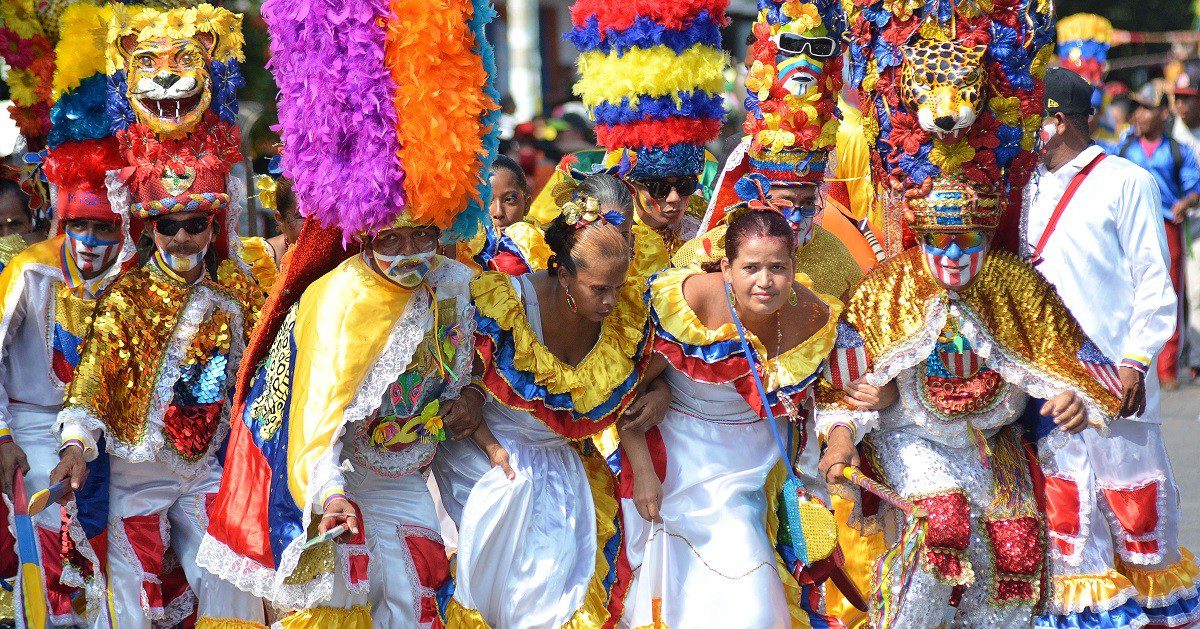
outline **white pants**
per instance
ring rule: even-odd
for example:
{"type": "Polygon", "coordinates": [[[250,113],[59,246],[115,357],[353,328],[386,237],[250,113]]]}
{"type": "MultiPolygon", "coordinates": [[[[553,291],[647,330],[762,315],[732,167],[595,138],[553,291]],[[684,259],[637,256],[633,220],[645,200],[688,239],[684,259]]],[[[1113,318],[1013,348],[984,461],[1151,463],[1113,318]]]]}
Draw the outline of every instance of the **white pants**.
{"type": "MultiPolygon", "coordinates": [[[[57,417],[57,410],[28,404],[11,403],[8,409],[11,415],[9,426],[14,442],[25,453],[30,470],[25,476],[25,488],[28,496],[49,487],[49,474],[58,463],[58,440],[53,428],[57,417]]],[[[62,573],[62,560],[59,554],[62,508],[59,504],[51,504],[33,518],[34,532],[38,539],[39,560],[47,593],[50,619],[54,625],[69,626],[78,622],[79,618],[72,612],[67,588],[57,583],[62,573]]],[[[22,590],[22,571],[18,570],[14,590],[17,594],[15,608],[17,626],[24,626],[23,607],[19,602],[19,594],[22,590]]],[[[15,537],[12,507],[10,503],[8,524],[15,537]]]]}
{"type": "Polygon", "coordinates": [[[335,578],[333,595],[328,606],[347,609],[369,603],[372,621],[375,627],[430,627],[437,615],[435,593],[449,575],[449,565],[438,531],[438,521],[432,497],[422,474],[410,474],[396,478],[387,478],[359,466],[346,475],[346,493],[361,511],[363,539],[353,540],[348,544],[341,544],[335,560],[338,566],[336,574],[349,575],[352,581],[364,577],[361,566],[366,563],[366,601],[362,595],[364,588],[349,584],[345,578],[335,578]]]}
{"type": "MultiPolygon", "coordinates": [[[[1046,478],[1052,564],[1051,573],[1057,583],[1078,576],[1112,577],[1114,570],[1128,577],[1133,570],[1147,575],[1179,563],[1182,557],[1178,542],[1179,494],[1158,424],[1119,419],[1111,425],[1111,436],[1106,439],[1091,429],[1070,437],[1065,447],[1041,454],[1046,478]]],[[[1195,583],[1189,592],[1174,592],[1150,600],[1140,593],[1135,597],[1153,623],[1175,626],[1196,619],[1195,613],[1183,618],[1172,612],[1165,618],[1156,609],[1195,595],[1195,583]]],[[[1060,615],[1083,611],[1087,601],[1053,600],[1046,613],[1060,615]]],[[[1115,607],[1126,601],[1133,592],[1127,591],[1117,598],[1091,602],[1092,611],[1115,607]]]]}
{"type": "Polygon", "coordinates": [[[262,601],[213,575],[196,564],[196,554],[208,524],[207,498],[218,490],[221,469],[212,458],[210,470],[192,479],[183,478],[168,466],[157,462],[132,462],[113,456],[111,460],[107,577],[110,600],[107,612],[99,614],[95,627],[133,627],[150,629],[153,625],[172,625],[184,619],[198,603],[200,617],[239,619],[262,623],[265,619],[262,601]],[[177,566],[181,567],[186,583],[162,577],[177,566]]]}

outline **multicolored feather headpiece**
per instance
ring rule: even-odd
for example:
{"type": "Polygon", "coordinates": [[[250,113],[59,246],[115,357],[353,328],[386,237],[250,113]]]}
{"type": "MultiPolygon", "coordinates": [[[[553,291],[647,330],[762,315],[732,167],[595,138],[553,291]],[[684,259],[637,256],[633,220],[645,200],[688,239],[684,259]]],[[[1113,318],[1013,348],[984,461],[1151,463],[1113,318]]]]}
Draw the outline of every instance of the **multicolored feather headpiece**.
{"type": "Polygon", "coordinates": [[[1107,56],[1113,40],[1113,27],[1110,21],[1101,16],[1087,13],[1078,13],[1058,20],[1057,30],[1059,65],[1077,73],[1098,89],[1093,95],[1093,107],[1100,107],[1103,95],[1103,79],[1108,67],[1107,56]]]}
{"type": "Polygon", "coordinates": [[[637,164],[629,176],[639,179],[697,176],[704,168],[704,145],[718,136],[725,116],[723,97],[727,58],[721,47],[721,27],[729,23],[725,14],[729,0],[577,0],[571,10],[574,28],[567,36],[581,52],[577,66],[581,77],[573,89],[593,114],[599,143],[610,151],[631,150],[637,153],[637,164]]]}
{"type": "Polygon", "coordinates": [[[490,189],[487,176],[498,147],[499,96],[494,86],[494,55],[483,29],[496,15],[487,0],[345,0],[339,3],[317,0],[267,0],[261,9],[271,34],[272,70],[279,88],[280,134],[288,150],[283,157],[283,172],[292,180],[302,213],[341,229],[345,240],[406,224],[435,225],[450,232],[450,238],[469,237],[485,218],[490,189]]]}

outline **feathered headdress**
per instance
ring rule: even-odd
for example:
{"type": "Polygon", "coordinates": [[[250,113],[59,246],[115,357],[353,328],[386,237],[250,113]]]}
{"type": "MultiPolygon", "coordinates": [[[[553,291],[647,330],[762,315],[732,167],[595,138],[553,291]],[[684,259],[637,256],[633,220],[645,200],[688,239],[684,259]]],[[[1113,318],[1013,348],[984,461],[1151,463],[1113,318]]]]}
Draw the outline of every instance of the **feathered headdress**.
{"type": "Polygon", "coordinates": [[[340,227],[346,239],[407,223],[436,225],[458,237],[470,236],[484,217],[490,191],[487,175],[498,146],[498,94],[494,86],[494,56],[483,30],[496,14],[485,0],[391,0],[347,0],[337,3],[309,0],[268,0],[261,8],[271,34],[272,70],[280,91],[279,115],[281,136],[288,150],[283,157],[283,171],[292,181],[302,212],[328,226],[340,227]]]}
{"type": "Polygon", "coordinates": [[[1103,79],[1108,67],[1107,56],[1113,40],[1113,27],[1110,21],[1098,15],[1085,13],[1079,13],[1060,19],[1057,25],[1058,53],[1060,65],[1077,73],[1098,89],[1093,96],[1093,107],[1099,107],[1102,96],[1103,79]]]}
{"type": "Polygon", "coordinates": [[[578,0],[571,9],[574,28],[567,36],[581,52],[578,61],[580,79],[573,87],[595,118],[598,142],[611,152],[627,149],[637,152],[637,165],[630,175],[637,179],[698,175],[704,167],[704,145],[718,136],[725,114],[723,103],[726,57],[722,50],[720,28],[729,22],[725,14],[729,0],[578,0]]]}
{"type": "Polygon", "coordinates": [[[905,200],[929,195],[937,179],[968,181],[981,197],[999,197],[1005,214],[998,243],[1013,248],[1023,189],[1037,164],[1034,144],[1043,109],[1041,80],[1053,53],[1053,5],[1045,0],[1014,0],[1010,2],[954,2],[950,0],[866,0],[847,5],[850,21],[851,82],[861,98],[867,139],[874,143],[873,175],[886,188],[886,246],[893,255],[912,241],[904,229],[905,200]]]}

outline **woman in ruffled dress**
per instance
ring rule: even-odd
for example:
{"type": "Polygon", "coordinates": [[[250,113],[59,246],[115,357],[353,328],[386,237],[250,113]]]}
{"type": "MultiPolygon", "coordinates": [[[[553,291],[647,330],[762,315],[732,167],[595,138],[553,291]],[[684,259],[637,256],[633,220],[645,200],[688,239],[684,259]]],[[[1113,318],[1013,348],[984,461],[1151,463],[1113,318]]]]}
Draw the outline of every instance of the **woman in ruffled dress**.
{"type": "MultiPolygon", "coordinates": [[[[841,304],[836,298],[812,293],[807,276],[794,272],[793,259],[796,243],[788,223],[772,204],[760,198],[731,213],[719,273],[684,267],[663,272],[650,283],[649,298],[656,360],[668,363],[664,378],[672,395],[663,422],[647,431],[631,423],[620,425],[624,457],[621,482],[625,546],[618,559],[618,579],[611,601],[612,624],[628,628],[659,623],[673,627],[706,626],[738,627],[809,626],[810,596],[820,597],[811,586],[802,588],[793,574],[796,557],[780,550],[778,506],[788,463],[801,468],[801,477],[814,478],[818,449],[811,427],[811,391],[834,340],[841,304]],[[782,462],[783,449],[792,461],[782,462]]],[[[806,488],[825,494],[821,482],[805,483],[806,488]]],[[[794,491],[784,499],[797,501],[794,491]]],[[[723,244],[710,243],[709,251],[723,244]]]]}
{"type": "MultiPolygon", "coordinates": [[[[456,588],[446,613],[449,626],[541,627],[574,626],[600,627],[607,619],[608,592],[617,546],[617,506],[613,477],[603,457],[591,446],[590,438],[614,423],[639,392],[651,351],[643,282],[626,281],[632,249],[620,227],[629,219],[588,194],[578,194],[549,226],[545,237],[554,253],[548,271],[513,277],[500,273],[485,273],[472,282],[471,293],[476,305],[476,377],[488,393],[480,432],[490,431],[506,453],[510,470],[498,464],[475,482],[461,514],[456,588]]],[[[665,388],[650,388],[644,395],[665,405],[665,388]]]]}

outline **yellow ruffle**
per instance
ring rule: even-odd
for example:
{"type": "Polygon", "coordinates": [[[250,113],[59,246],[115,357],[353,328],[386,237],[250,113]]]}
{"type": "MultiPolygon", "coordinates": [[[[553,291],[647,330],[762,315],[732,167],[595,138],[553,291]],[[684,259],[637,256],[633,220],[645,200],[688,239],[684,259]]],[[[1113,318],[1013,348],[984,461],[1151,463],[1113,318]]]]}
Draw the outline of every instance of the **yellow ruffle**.
{"type": "Polygon", "coordinates": [[[372,629],[372,623],[369,608],[364,605],[347,609],[327,607],[318,607],[297,612],[279,620],[278,625],[284,629],[322,629],[334,627],[338,629],[372,629]]]}
{"type": "Polygon", "coordinates": [[[545,241],[544,233],[536,226],[528,222],[518,222],[506,228],[503,233],[515,244],[522,254],[531,271],[545,270],[548,265],[548,260],[552,253],[545,241]]]}
{"type": "Polygon", "coordinates": [[[1051,581],[1051,589],[1056,612],[1061,614],[1078,613],[1090,608],[1094,612],[1109,611],[1118,607],[1133,597],[1137,593],[1131,581],[1120,573],[1111,569],[1101,575],[1070,575],[1053,577],[1051,581]]]}
{"type": "MultiPolygon", "coordinates": [[[[766,493],[767,506],[766,513],[766,532],[772,548],[776,547],[779,527],[778,510],[779,495],[787,475],[783,462],[778,462],[769,474],[764,489],[766,493]]],[[[776,552],[776,568],[785,590],[785,597],[788,602],[789,612],[792,619],[792,628],[812,628],[807,613],[801,608],[799,603],[802,597],[802,591],[795,578],[785,565],[781,556],[776,552]]]]}
{"type": "Polygon", "coordinates": [[[264,292],[269,292],[277,279],[278,271],[273,251],[267,240],[261,237],[245,237],[241,239],[242,249],[240,257],[250,268],[250,272],[264,292]]]}
{"type": "Polygon", "coordinates": [[[1152,570],[1143,569],[1126,562],[1118,561],[1117,569],[1131,582],[1136,589],[1140,603],[1154,607],[1169,604],[1178,599],[1179,594],[1197,588],[1196,578],[1200,571],[1196,564],[1193,554],[1186,548],[1181,546],[1179,550],[1181,554],[1181,559],[1168,567],[1152,570]]]}
{"type": "Polygon", "coordinates": [[[556,358],[545,345],[539,342],[529,323],[522,299],[512,284],[510,276],[497,272],[486,272],[471,282],[471,295],[479,313],[496,321],[499,326],[513,334],[515,368],[532,374],[538,384],[555,394],[569,394],[578,413],[588,413],[608,399],[613,391],[633,373],[639,346],[643,338],[648,311],[641,297],[641,287],[632,281],[626,284],[615,308],[602,324],[600,334],[594,347],[578,365],[573,367],[556,358]]]}
{"type": "MultiPolygon", "coordinates": [[[[705,326],[691,308],[684,297],[683,284],[690,276],[702,274],[699,270],[684,268],[669,270],[659,275],[651,284],[651,303],[659,318],[660,325],[675,338],[688,345],[705,346],[728,341],[739,341],[739,336],[735,324],[727,323],[714,330],[705,326]]],[[[768,375],[763,385],[771,392],[801,382],[819,369],[821,362],[826,359],[836,340],[836,326],[843,306],[836,297],[815,293],[829,308],[828,319],[822,327],[799,345],[767,361],[763,371],[768,375]]],[[[769,353],[751,331],[747,330],[748,340],[761,357],[769,353]]],[[[812,287],[811,279],[799,272],[795,280],[807,287],[812,287]]]]}
{"type": "MultiPolygon", "coordinates": [[[[587,592],[581,606],[563,626],[566,629],[594,629],[603,625],[610,618],[607,608],[608,596],[603,584],[610,570],[603,550],[607,541],[618,533],[615,524],[618,508],[612,474],[604,460],[596,456],[581,456],[592,492],[596,517],[597,542],[595,571],[589,583],[587,592]]],[[[466,607],[453,597],[449,602],[445,614],[445,626],[466,629],[486,629],[491,627],[477,610],[466,607]]]]}
{"type": "Polygon", "coordinates": [[[671,255],[665,241],[650,228],[640,223],[636,223],[631,227],[634,240],[634,249],[631,265],[627,274],[629,278],[645,279],[671,266],[671,255]]]}
{"type": "Polygon", "coordinates": [[[233,629],[264,628],[268,626],[263,623],[233,618],[222,618],[200,617],[195,625],[196,629],[233,629]]]}

